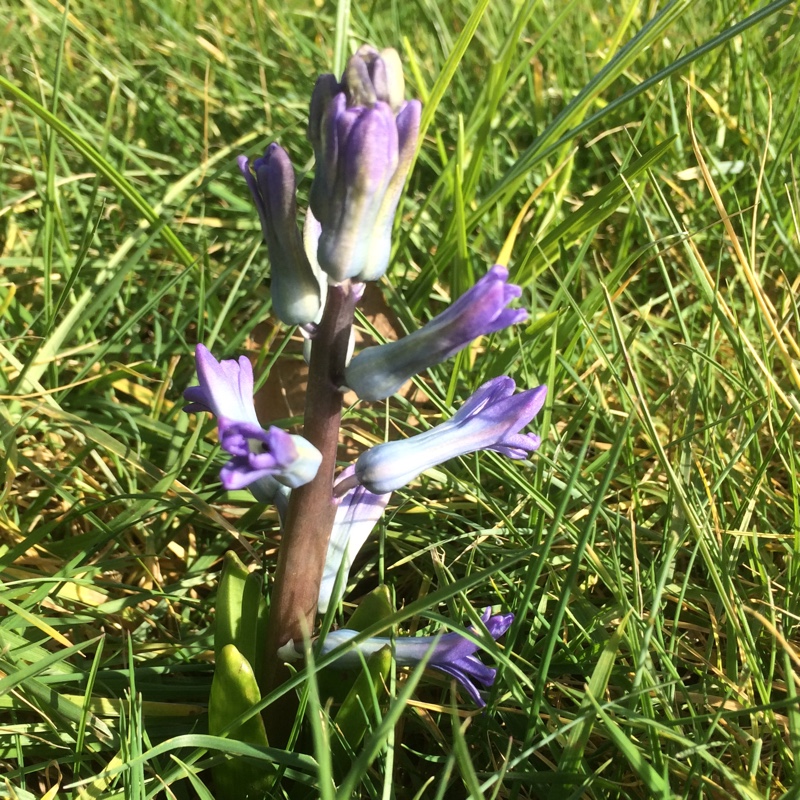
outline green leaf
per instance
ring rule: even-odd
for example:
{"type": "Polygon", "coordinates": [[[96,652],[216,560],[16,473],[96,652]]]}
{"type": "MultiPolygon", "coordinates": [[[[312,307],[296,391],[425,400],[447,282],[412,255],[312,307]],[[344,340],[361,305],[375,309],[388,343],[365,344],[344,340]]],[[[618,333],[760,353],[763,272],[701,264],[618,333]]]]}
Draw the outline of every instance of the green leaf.
{"type": "MultiPolygon", "coordinates": [[[[264,747],[269,746],[261,714],[255,714],[245,721],[229,729],[239,716],[246,713],[262,699],[251,665],[233,644],[226,644],[217,658],[209,703],[209,732],[213,735],[224,735],[241,742],[264,747]]],[[[224,800],[236,800],[240,798],[261,798],[272,783],[273,773],[262,766],[245,760],[224,761],[213,769],[218,796],[224,800]]]]}
{"type": "MultiPolygon", "coordinates": [[[[159,214],[142,196],[124,174],[111,165],[97,149],[65,122],[57,117],[28,94],[5,77],[0,75],[0,88],[12,96],[58,134],[64,138],[102,174],[106,177],[133,206],[143,219],[152,224],[160,224],[159,214]]],[[[162,235],[177,257],[186,268],[194,265],[194,259],[172,229],[164,225],[162,235]]]]}
{"type": "Polygon", "coordinates": [[[649,796],[655,799],[671,800],[672,796],[668,782],[657,772],[645,758],[642,751],[636,747],[627,733],[605,712],[591,693],[587,691],[586,698],[593,707],[603,723],[605,731],[614,744],[649,790],[649,796]]]}
{"type": "Polygon", "coordinates": [[[237,648],[253,667],[256,677],[261,675],[260,664],[263,656],[267,615],[266,603],[263,592],[263,574],[257,571],[248,573],[244,585],[241,606],[241,614],[235,641],[237,648]]]}
{"type": "Polygon", "coordinates": [[[555,258],[560,248],[571,246],[609,217],[625,201],[629,198],[632,184],[672,148],[676,137],[673,136],[653,148],[633,162],[578,209],[553,229],[539,242],[533,243],[531,257],[525,261],[524,268],[515,272],[515,280],[521,283],[527,283],[555,258]]]}
{"type": "Polygon", "coordinates": [[[390,592],[388,586],[382,584],[365,596],[346,624],[348,629],[362,631],[395,613],[390,592]]]}
{"type": "Polygon", "coordinates": [[[595,715],[592,711],[593,705],[591,698],[603,696],[608,685],[623,635],[630,616],[630,611],[622,620],[606,644],[596,664],[587,688],[587,693],[581,705],[578,716],[582,718],[578,725],[571,729],[557,769],[561,773],[570,773],[578,770],[595,721],[595,715]]]}
{"type": "Polygon", "coordinates": [[[214,640],[215,652],[215,658],[218,660],[223,649],[230,644],[235,644],[239,650],[244,592],[249,572],[236,554],[232,550],[225,553],[221,580],[218,588],[216,610],[216,624],[214,640]]]}
{"type": "Polygon", "coordinates": [[[333,764],[349,767],[350,760],[346,750],[353,752],[361,743],[366,734],[381,718],[381,701],[386,695],[387,682],[392,663],[392,649],[388,645],[369,657],[361,673],[354,683],[334,718],[334,722],[341,739],[333,742],[333,764]]]}

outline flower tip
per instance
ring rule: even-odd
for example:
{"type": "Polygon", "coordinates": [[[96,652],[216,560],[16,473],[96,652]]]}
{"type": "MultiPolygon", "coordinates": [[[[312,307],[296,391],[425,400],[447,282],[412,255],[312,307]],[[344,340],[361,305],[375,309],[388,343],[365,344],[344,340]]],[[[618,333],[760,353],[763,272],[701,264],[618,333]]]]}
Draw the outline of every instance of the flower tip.
{"type": "Polygon", "coordinates": [[[515,618],[515,614],[508,612],[510,613],[496,615],[487,622],[487,629],[492,637],[496,640],[505,634],[512,624],[515,618]]]}
{"type": "Polygon", "coordinates": [[[237,158],[237,163],[238,167],[242,173],[246,177],[250,174],[249,165],[249,158],[245,155],[239,155],[237,158]]]}
{"type": "Polygon", "coordinates": [[[541,385],[531,390],[532,394],[531,396],[532,402],[535,407],[534,417],[541,410],[546,400],[548,390],[546,385],[541,385]]]}
{"type": "Polygon", "coordinates": [[[196,369],[201,385],[208,381],[209,371],[218,370],[222,364],[203,343],[197,343],[195,350],[196,369]]]}
{"type": "Polygon", "coordinates": [[[511,612],[503,614],[492,615],[491,607],[486,607],[481,614],[481,620],[494,640],[498,639],[506,632],[514,621],[515,615],[511,612]]]}
{"type": "Polygon", "coordinates": [[[487,274],[496,280],[506,281],[509,276],[509,271],[507,267],[503,265],[499,264],[494,264],[491,268],[487,274]]]}

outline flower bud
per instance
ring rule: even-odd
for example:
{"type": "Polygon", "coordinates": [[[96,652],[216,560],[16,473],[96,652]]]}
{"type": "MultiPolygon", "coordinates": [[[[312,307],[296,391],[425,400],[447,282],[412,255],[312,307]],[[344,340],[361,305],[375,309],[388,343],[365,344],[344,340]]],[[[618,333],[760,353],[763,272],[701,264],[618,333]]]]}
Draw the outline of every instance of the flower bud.
{"type": "Polygon", "coordinates": [[[310,195],[310,207],[322,228],[317,254],[320,266],[333,282],[376,280],[385,272],[390,258],[392,223],[416,146],[421,108],[419,101],[404,102],[402,71],[398,55],[392,50],[381,52],[363,46],[348,62],[340,85],[332,75],[321,76],[315,85],[309,113],[308,137],[314,147],[317,165],[310,195]]]}
{"type": "Polygon", "coordinates": [[[320,313],[326,282],[319,272],[315,271],[305,251],[297,225],[296,187],[294,171],[287,153],[274,142],[266,150],[263,157],[255,160],[251,168],[247,157],[239,156],[238,163],[250,189],[259,215],[271,265],[271,291],[274,314],[285,324],[306,324],[316,321],[320,313]]]}
{"type": "Polygon", "coordinates": [[[395,113],[401,108],[404,98],[404,81],[401,60],[396,50],[389,48],[379,51],[369,45],[363,45],[348,61],[342,81],[348,96],[348,106],[372,106],[378,101],[387,102],[395,113]]]}

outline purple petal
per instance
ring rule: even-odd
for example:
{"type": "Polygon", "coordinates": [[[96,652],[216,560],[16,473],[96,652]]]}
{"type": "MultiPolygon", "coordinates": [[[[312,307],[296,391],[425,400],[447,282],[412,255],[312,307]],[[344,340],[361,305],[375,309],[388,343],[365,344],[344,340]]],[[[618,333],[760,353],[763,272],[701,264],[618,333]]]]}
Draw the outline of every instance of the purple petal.
{"type": "MultiPolygon", "coordinates": [[[[416,149],[421,116],[421,103],[415,98],[402,105],[397,115],[396,122],[398,134],[398,145],[400,152],[400,163],[404,165],[409,164],[416,149]]],[[[404,183],[406,170],[401,177],[404,183]]]]}
{"type": "Polygon", "coordinates": [[[491,615],[491,608],[486,608],[481,618],[491,637],[496,640],[506,633],[514,621],[515,615],[509,612],[505,614],[491,615]]]}
{"type": "Polygon", "coordinates": [[[396,168],[397,156],[397,130],[390,107],[386,103],[378,102],[371,108],[363,109],[349,131],[344,154],[344,164],[349,200],[368,208],[371,217],[376,216],[384,191],[396,168]]]}
{"type": "Polygon", "coordinates": [[[253,378],[252,365],[246,357],[242,356],[237,360],[229,360],[217,361],[204,345],[198,344],[196,348],[196,368],[200,385],[187,388],[184,392],[184,397],[191,402],[184,410],[191,411],[209,411],[219,418],[224,416],[236,421],[258,423],[253,402],[253,378]]]}
{"type": "Polygon", "coordinates": [[[472,418],[480,414],[485,408],[512,396],[516,386],[514,380],[507,376],[499,376],[488,381],[478,388],[453,417],[451,421],[455,423],[472,418]]]}
{"type": "Polygon", "coordinates": [[[342,90],[334,75],[330,74],[324,74],[318,77],[312,92],[309,114],[307,137],[314,147],[316,152],[321,147],[322,135],[321,127],[326,108],[336,94],[342,90]]]}
{"type": "Polygon", "coordinates": [[[192,386],[184,390],[183,396],[189,403],[183,407],[183,411],[190,413],[203,412],[213,413],[208,403],[208,399],[207,394],[201,386],[192,386]]]}
{"type": "Polygon", "coordinates": [[[219,422],[220,444],[232,457],[221,472],[221,479],[226,489],[239,489],[270,475],[282,484],[291,488],[297,488],[313,479],[321,461],[321,455],[317,449],[301,436],[291,435],[274,426],[267,430],[250,423],[241,423],[222,417],[219,422]]]}
{"type": "Polygon", "coordinates": [[[476,705],[482,708],[486,705],[477,687],[472,681],[470,676],[456,666],[450,665],[431,664],[432,667],[455,678],[466,691],[476,705]]]}
{"type": "Polygon", "coordinates": [[[220,473],[221,482],[224,488],[229,491],[242,489],[265,477],[274,476],[275,468],[268,468],[258,469],[254,467],[250,459],[246,457],[234,457],[224,465],[220,473]]]}
{"type": "MultiPolygon", "coordinates": [[[[237,163],[250,191],[258,215],[262,230],[262,234],[265,240],[269,234],[269,215],[254,174],[250,167],[249,159],[243,155],[237,156],[237,163]]],[[[261,159],[256,159],[254,166],[258,164],[261,159]]]]}
{"type": "Polygon", "coordinates": [[[533,434],[516,434],[505,438],[502,444],[492,446],[488,448],[505,456],[512,459],[519,460],[525,459],[532,452],[538,449],[541,443],[541,438],[533,434]]]}

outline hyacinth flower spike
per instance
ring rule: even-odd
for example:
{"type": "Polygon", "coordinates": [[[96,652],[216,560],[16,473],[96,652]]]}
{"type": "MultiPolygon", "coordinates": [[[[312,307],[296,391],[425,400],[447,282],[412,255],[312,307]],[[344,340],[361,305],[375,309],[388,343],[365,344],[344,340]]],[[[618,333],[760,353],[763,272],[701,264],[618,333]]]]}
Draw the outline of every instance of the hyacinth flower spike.
{"type": "Polygon", "coordinates": [[[487,274],[447,309],[418,330],[397,341],[365,349],[354,358],[347,368],[344,382],[362,399],[371,401],[384,399],[397,392],[404,383],[414,375],[451,357],[479,336],[491,334],[508,326],[525,321],[528,315],[524,309],[511,309],[506,306],[522,292],[517,285],[507,283],[508,269],[496,264],[487,274]]]}
{"type": "MultiPolygon", "coordinates": [[[[366,657],[388,645],[394,647],[395,661],[400,666],[415,666],[431,653],[426,665],[455,678],[479,707],[486,706],[478,687],[490,688],[493,684],[496,676],[496,670],[485,665],[475,654],[480,646],[459,632],[451,632],[434,636],[385,638],[381,637],[370,638],[345,652],[330,665],[334,668],[352,668],[360,665],[362,656],[366,657]]],[[[492,639],[497,640],[506,632],[513,622],[514,614],[491,615],[491,610],[486,608],[481,619],[492,639]]],[[[320,655],[325,655],[359,635],[355,630],[341,629],[327,634],[321,648],[320,655]]],[[[468,631],[475,637],[480,637],[480,633],[471,626],[468,631]]]]}
{"type": "Polygon", "coordinates": [[[221,445],[232,457],[222,470],[220,475],[223,486],[229,490],[249,487],[258,500],[265,502],[273,500],[283,487],[296,488],[312,480],[316,474],[321,458],[319,451],[301,436],[291,435],[274,426],[267,430],[262,429],[256,414],[253,397],[254,382],[251,362],[244,355],[237,360],[217,361],[204,345],[198,344],[196,350],[196,362],[199,385],[185,389],[184,396],[190,403],[183,409],[189,412],[206,411],[216,415],[221,445]]]}
{"type": "MultiPolygon", "coordinates": [[[[376,495],[359,485],[345,493],[339,501],[329,541],[324,570],[319,592],[318,613],[325,614],[332,600],[338,603],[344,592],[346,579],[355,558],[382,515],[392,494],[376,495]],[[344,578],[334,598],[334,591],[340,570],[344,578]]],[[[342,478],[349,478],[354,472],[354,466],[349,466],[342,474],[342,478]]]]}
{"type": "Polygon", "coordinates": [[[544,385],[514,395],[515,383],[510,377],[500,376],[482,385],[451,419],[427,431],[403,440],[378,445],[363,453],[356,461],[354,477],[340,481],[337,485],[336,494],[342,494],[358,482],[375,494],[391,492],[407,484],[423,472],[447,460],[479,450],[493,450],[513,459],[523,459],[540,445],[540,438],[534,434],[519,434],[520,430],[530,423],[544,405],[547,390],[544,385]]]}

